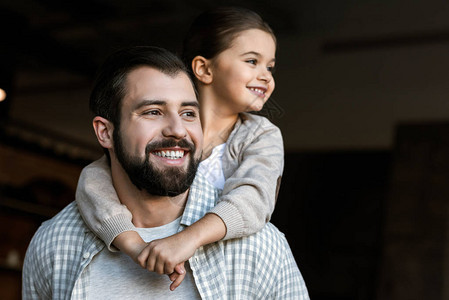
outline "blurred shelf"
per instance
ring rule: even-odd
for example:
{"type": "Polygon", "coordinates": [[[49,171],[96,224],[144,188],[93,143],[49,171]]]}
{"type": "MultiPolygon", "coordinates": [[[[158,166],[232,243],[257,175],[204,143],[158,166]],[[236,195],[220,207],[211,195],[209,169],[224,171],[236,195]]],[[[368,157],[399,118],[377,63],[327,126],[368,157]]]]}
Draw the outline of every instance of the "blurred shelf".
{"type": "Polygon", "coordinates": [[[4,208],[13,210],[22,213],[36,217],[43,218],[47,219],[53,217],[61,209],[52,207],[45,205],[33,203],[10,197],[6,196],[0,194],[0,208],[4,208]]]}
{"type": "Polygon", "coordinates": [[[20,273],[22,272],[22,268],[17,266],[11,266],[4,264],[0,264],[0,271],[3,272],[20,273]]]}

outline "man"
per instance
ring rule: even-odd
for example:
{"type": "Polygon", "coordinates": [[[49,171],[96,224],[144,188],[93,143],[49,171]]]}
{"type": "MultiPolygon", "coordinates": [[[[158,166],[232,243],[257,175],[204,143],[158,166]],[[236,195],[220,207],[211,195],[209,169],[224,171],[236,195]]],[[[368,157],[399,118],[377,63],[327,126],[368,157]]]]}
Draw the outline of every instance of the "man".
{"type": "MultiPolygon", "coordinates": [[[[163,49],[151,47],[136,47],[119,51],[106,61],[95,84],[94,93],[103,93],[103,101],[112,101],[113,110],[103,111],[93,108],[97,115],[94,119],[94,128],[99,142],[106,151],[109,160],[113,184],[121,202],[128,207],[140,235],[148,241],[170,235],[189,226],[207,213],[218,198],[218,191],[211,186],[199,175],[195,177],[196,169],[201,156],[202,136],[198,105],[193,85],[182,62],[175,56],[163,49]],[[183,151],[182,159],[170,160],[159,154],[163,151],[183,151]],[[118,87],[118,95],[111,95],[106,92],[112,86],[118,87]]],[[[269,224],[257,234],[245,238],[218,242],[199,248],[189,260],[186,269],[187,273],[182,285],[174,291],[169,291],[170,278],[142,269],[124,254],[107,251],[105,244],[92,233],[83,221],[74,201],[52,219],[42,225],[33,238],[26,255],[23,272],[23,299],[30,299],[214,299],[308,299],[307,290],[285,238],[273,225],[269,224]]]]}

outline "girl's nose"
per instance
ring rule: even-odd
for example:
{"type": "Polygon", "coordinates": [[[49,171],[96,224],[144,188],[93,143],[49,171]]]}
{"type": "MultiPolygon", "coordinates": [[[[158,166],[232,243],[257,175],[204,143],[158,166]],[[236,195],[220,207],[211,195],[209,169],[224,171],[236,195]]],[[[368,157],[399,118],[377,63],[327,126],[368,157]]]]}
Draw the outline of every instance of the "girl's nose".
{"type": "Polygon", "coordinates": [[[268,83],[273,79],[272,73],[264,67],[262,67],[259,73],[258,78],[260,80],[264,81],[268,83]]]}

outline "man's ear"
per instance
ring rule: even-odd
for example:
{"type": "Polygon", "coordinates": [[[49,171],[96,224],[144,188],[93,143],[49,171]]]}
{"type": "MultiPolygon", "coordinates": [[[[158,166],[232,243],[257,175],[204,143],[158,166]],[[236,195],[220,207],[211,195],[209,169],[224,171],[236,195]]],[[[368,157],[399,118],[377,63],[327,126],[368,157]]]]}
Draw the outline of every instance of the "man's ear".
{"type": "Polygon", "coordinates": [[[204,84],[209,84],[211,83],[213,79],[213,75],[210,67],[211,61],[207,59],[202,56],[196,56],[192,61],[192,69],[193,73],[198,80],[204,84]]]}
{"type": "Polygon", "coordinates": [[[96,116],[93,120],[93,125],[95,133],[100,144],[103,148],[112,149],[113,147],[113,141],[112,136],[114,128],[112,123],[108,120],[102,117],[98,116],[96,116]]]}

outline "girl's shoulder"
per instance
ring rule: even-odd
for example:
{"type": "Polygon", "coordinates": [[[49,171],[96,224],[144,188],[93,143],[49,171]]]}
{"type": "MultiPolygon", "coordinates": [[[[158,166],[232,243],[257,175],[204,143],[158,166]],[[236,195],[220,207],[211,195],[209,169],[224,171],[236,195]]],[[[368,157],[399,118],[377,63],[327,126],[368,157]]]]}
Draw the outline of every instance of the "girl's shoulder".
{"type": "Polygon", "coordinates": [[[245,113],[240,113],[239,116],[242,124],[246,123],[247,124],[251,124],[255,123],[260,124],[265,124],[270,125],[276,127],[269,119],[264,116],[255,114],[253,113],[249,113],[243,112],[245,113]]]}
{"type": "Polygon", "coordinates": [[[241,113],[239,120],[234,127],[233,134],[238,135],[244,135],[247,139],[249,134],[255,137],[262,135],[268,134],[270,135],[274,134],[276,135],[280,135],[280,129],[264,116],[257,115],[250,113],[241,113]]]}

